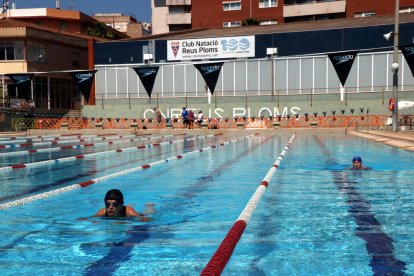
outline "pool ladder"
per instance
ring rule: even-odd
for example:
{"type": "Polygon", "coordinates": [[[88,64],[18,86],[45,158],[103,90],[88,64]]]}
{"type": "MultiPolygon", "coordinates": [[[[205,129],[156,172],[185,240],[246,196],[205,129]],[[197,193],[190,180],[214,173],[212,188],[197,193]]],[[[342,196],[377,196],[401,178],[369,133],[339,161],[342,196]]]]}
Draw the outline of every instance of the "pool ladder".
{"type": "Polygon", "coordinates": [[[352,120],[352,122],[351,120],[345,130],[345,136],[347,133],[348,129],[351,125],[353,123],[355,122],[355,129],[356,133],[358,130],[358,122],[356,122],[354,121],[356,120],[352,120]]]}

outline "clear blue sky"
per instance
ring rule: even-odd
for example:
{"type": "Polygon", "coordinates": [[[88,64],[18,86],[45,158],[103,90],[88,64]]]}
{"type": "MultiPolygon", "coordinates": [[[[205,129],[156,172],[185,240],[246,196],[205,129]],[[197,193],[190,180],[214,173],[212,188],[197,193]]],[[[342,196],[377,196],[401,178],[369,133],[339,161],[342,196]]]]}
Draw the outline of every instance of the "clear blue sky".
{"type": "MultiPolygon", "coordinates": [[[[92,15],[96,13],[121,13],[134,16],[138,21],[151,22],[151,0],[60,0],[60,9],[77,10],[89,15],[92,15]]],[[[17,8],[56,8],[56,0],[10,0],[10,3],[15,3],[17,8]]]]}

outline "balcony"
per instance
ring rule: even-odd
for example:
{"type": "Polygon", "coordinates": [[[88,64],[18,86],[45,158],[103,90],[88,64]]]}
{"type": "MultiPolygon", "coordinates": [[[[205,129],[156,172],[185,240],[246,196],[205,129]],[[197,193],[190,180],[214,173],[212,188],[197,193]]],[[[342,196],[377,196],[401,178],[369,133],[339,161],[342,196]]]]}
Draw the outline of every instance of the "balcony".
{"type": "Polygon", "coordinates": [[[166,6],[178,6],[191,5],[191,0],[166,0],[166,6]]]}
{"type": "Polygon", "coordinates": [[[346,0],[332,0],[328,1],[316,0],[312,0],[310,1],[291,1],[291,4],[286,3],[283,8],[283,15],[286,19],[286,17],[293,17],[306,16],[326,14],[345,13],[346,9],[346,0]]]}
{"type": "Polygon", "coordinates": [[[187,24],[191,24],[191,13],[169,13],[166,18],[168,26],[169,25],[178,25],[187,24]]]}

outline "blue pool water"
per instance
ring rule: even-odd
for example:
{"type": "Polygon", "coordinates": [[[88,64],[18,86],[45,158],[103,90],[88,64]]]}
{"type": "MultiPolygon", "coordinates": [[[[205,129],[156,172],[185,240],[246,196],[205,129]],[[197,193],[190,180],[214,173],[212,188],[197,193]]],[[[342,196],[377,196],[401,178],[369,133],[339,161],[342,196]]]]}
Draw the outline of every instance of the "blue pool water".
{"type": "MultiPolygon", "coordinates": [[[[0,243],[0,271],[6,275],[27,274],[50,275],[197,275],[202,271],[289,140],[292,134],[269,131],[243,140],[189,155],[140,171],[111,179],[82,188],[0,211],[2,239],[0,243]],[[143,212],[145,202],[154,202],[157,211],[149,223],[132,220],[109,220],[89,217],[103,207],[103,198],[107,190],[117,187],[123,191],[126,203],[143,212]]],[[[265,192],[222,275],[377,275],[414,275],[414,224],[413,153],[354,137],[337,134],[298,133],[265,192]],[[357,172],[345,170],[354,155],[361,155],[366,165],[374,170],[357,172]]],[[[113,153],[37,167],[0,173],[0,204],[59,188],[228,141],[223,135],[124,152],[113,153]]],[[[7,157],[2,166],[79,154],[79,150],[22,159],[18,157],[7,157]]],[[[181,140],[182,136],[88,149],[89,153],[166,141],[181,140]]]]}

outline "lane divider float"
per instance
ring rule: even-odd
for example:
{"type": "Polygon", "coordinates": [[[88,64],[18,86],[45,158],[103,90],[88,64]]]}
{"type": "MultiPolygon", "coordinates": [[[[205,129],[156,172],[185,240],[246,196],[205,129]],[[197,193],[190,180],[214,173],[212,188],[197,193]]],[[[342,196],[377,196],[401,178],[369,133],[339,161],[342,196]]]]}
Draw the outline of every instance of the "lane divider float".
{"type": "Polygon", "coordinates": [[[123,138],[136,137],[135,135],[130,135],[126,136],[118,136],[100,137],[82,138],[69,140],[65,139],[40,142],[34,142],[36,143],[30,142],[18,144],[14,144],[4,145],[4,147],[0,147],[1,148],[11,148],[32,147],[37,147],[54,145],[61,144],[66,144],[82,142],[89,142],[107,140],[111,140],[119,138],[123,138]]]}
{"type": "MultiPolygon", "coordinates": [[[[154,147],[169,144],[199,139],[213,137],[218,135],[210,135],[202,136],[198,136],[194,138],[185,138],[177,140],[144,145],[112,150],[92,153],[66,157],[55,159],[51,159],[42,161],[27,163],[16,164],[8,166],[0,167],[0,172],[9,172],[18,169],[30,168],[37,167],[59,163],[73,161],[86,158],[95,157],[100,155],[118,153],[122,152],[126,152],[139,149],[154,147]]],[[[159,136],[156,138],[163,138],[171,136],[176,136],[177,134],[174,135],[159,136]]],[[[143,138],[146,139],[153,139],[151,138],[143,138]]],[[[182,134],[178,134],[180,137],[182,134]]]]}
{"type": "Polygon", "coordinates": [[[280,163],[290,146],[296,134],[294,134],[289,141],[267,174],[261,182],[259,186],[234,224],[204,269],[201,273],[202,276],[219,275],[221,274],[232,254],[252,215],[269,184],[280,163]]]}
{"type": "Polygon", "coordinates": [[[97,135],[80,135],[78,136],[63,136],[65,137],[59,136],[32,136],[22,137],[14,139],[2,140],[1,139],[0,144],[4,145],[7,144],[17,144],[25,142],[29,144],[31,141],[31,143],[36,142],[53,141],[64,140],[76,139],[89,138],[96,138],[99,136],[97,135]]]}
{"type": "MultiPolygon", "coordinates": [[[[120,138],[124,138],[142,136],[147,136],[151,134],[143,134],[118,136],[117,134],[113,134],[99,135],[94,134],[86,135],[78,135],[61,135],[33,136],[21,137],[21,139],[13,138],[15,139],[1,140],[0,143],[0,149],[9,148],[13,148],[33,146],[42,146],[56,144],[60,141],[59,143],[72,143],[80,141],[84,141],[85,139],[102,140],[107,140],[114,139],[118,137],[120,138]],[[68,140],[74,140],[69,142],[68,140]],[[25,141],[27,143],[21,143],[25,141]]],[[[179,135],[184,135],[182,134],[176,134],[179,135]]]]}
{"type": "MultiPolygon", "coordinates": [[[[89,180],[75,184],[56,189],[46,192],[30,196],[16,200],[0,204],[0,210],[6,210],[13,207],[22,206],[34,201],[39,200],[58,195],[71,191],[78,189],[87,187],[94,184],[106,181],[110,179],[129,174],[133,173],[156,166],[162,164],[167,163],[175,159],[179,160],[187,156],[197,153],[217,148],[246,139],[259,134],[252,134],[250,135],[230,140],[225,142],[189,152],[185,153],[147,164],[141,165],[137,167],[125,170],[89,180]]],[[[209,136],[218,136],[216,135],[206,135],[209,136]]]]}
{"type": "MultiPolygon", "coordinates": [[[[148,137],[131,139],[127,140],[128,139],[112,141],[96,143],[88,143],[77,145],[68,145],[59,147],[55,147],[40,149],[33,149],[29,150],[21,151],[8,152],[0,153],[0,157],[5,156],[16,156],[27,155],[35,153],[54,152],[70,149],[76,149],[88,147],[95,147],[129,142],[133,142],[152,139],[166,138],[174,135],[167,135],[163,136],[159,136],[150,138],[148,137]]],[[[58,143],[51,142],[45,143],[35,143],[31,145],[34,147],[47,144],[47,145],[56,144],[58,143]]],[[[63,141],[60,143],[69,143],[77,142],[81,141],[82,142],[87,140],[71,140],[67,141],[63,141]]],[[[129,135],[125,136],[117,136],[114,138],[122,138],[137,137],[134,135],[129,135]]],[[[111,139],[105,138],[96,138],[94,140],[111,139]]]]}

